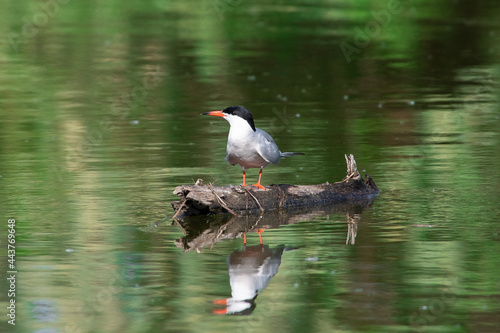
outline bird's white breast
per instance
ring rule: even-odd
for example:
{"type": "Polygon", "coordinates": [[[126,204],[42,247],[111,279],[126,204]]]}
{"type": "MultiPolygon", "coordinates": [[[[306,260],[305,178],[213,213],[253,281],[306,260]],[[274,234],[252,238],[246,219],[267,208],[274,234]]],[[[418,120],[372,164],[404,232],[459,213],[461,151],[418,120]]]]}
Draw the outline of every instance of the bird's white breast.
{"type": "Polygon", "coordinates": [[[246,120],[236,116],[229,116],[225,118],[231,125],[228,137],[227,148],[227,153],[226,160],[231,164],[238,164],[246,168],[256,168],[265,167],[269,162],[264,159],[260,154],[257,146],[260,142],[256,131],[255,133],[246,120]]]}

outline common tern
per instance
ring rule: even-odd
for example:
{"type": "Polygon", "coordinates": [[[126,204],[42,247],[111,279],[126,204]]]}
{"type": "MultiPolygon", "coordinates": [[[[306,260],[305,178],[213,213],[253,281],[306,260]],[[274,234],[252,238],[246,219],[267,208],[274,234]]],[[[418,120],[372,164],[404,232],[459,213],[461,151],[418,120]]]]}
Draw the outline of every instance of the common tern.
{"type": "Polygon", "coordinates": [[[275,164],[279,163],[281,158],[296,155],[304,155],[303,153],[287,152],[282,153],[272,138],[267,132],[255,127],[253,117],[249,110],[242,106],[237,105],[228,107],[223,110],[212,111],[201,114],[205,115],[222,117],[230,123],[230,129],[227,144],[227,154],[225,158],[227,162],[233,165],[239,164],[242,168],[243,172],[243,182],[242,186],[246,186],[246,175],[245,170],[251,168],[260,168],[259,179],[253,186],[265,190],[261,183],[262,169],[269,164],[275,164]]]}

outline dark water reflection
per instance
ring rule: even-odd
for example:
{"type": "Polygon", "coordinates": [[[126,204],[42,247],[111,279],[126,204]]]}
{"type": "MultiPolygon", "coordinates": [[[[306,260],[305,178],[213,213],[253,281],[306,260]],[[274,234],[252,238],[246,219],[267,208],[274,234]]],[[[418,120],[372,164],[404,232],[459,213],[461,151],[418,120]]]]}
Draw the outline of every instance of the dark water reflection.
{"type": "MultiPolygon", "coordinates": [[[[188,217],[175,222],[187,235],[175,241],[177,246],[187,252],[195,249],[200,254],[204,248],[213,248],[218,241],[244,237],[242,248],[234,250],[227,258],[228,269],[232,297],[214,300],[213,303],[222,307],[212,310],[215,314],[238,315],[251,315],[257,306],[257,298],[275,275],[278,271],[283,253],[307,247],[307,242],[299,246],[280,244],[271,249],[263,240],[262,233],[268,230],[313,219],[317,217],[324,217],[335,212],[343,212],[347,219],[347,231],[346,244],[355,244],[355,239],[357,235],[357,225],[361,218],[361,211],[366,207],[372,204],[373,199],[369,199],[364,203],[360,203],[356,205],[340,205],[336,207],[329,207],[323,210],[304,209],[285,212],[272,212],[243,216],[213,216],[205,219],[188,217]],[[260,245],[249,246],[247,242],[247,233],[258,232],[260,245]]],[[[319,261],[317,255],[304,259],[308,261],[319,261]]]]}
{"type": "MultiPolygon", "coordinates": [[[[252,2],[248,1],[111,1],[101,2],[60,1],[49,11],[43,2],[9,1],[1,2],[0,99],[0,209],[3,221],[16,218],[17,326],[0,321],[1,332],[275,332],[500,332],[500,291],[500,213],[499,56],[500,34],[498,1],[400,1],[396,10],[385,1],[252,2]],[[204,120],[199,113],[235,104],[245,105],[253,112],[257,126],[271,133],[283,151],[305,151],[307,158],[283,160],[280,165],[264,169],[263,183],[309,184],[338,181],[345,176],[344,153],[354,153],[361,173],[369,173],[382,191],[370,208],[360,211],[328,211],[263,217],[253,228],[254,220],[229,224],[230,216],[201,217],[183,225],[170,225],[172,192],[178,184],[191,184],[199,178],[221,185],[240,182],[240,169],[224,164],[227,124],[204,120]],[[251,316],[217,316],[212,301],[232,295],[227,257],[243,251],[243,232],[247,232],[248,247],[260,247],[256,230],[263,227],[263,245],[282,254],[278,270],[260,291],[251,316]],[[348,57],[340,45],[356,48],[348,57]],[[203,235],[208,237],[202,247],[196,240],[203,235]],[[370,36],[364,43],[359,31],[370,36]]],[[[8,306],[7,285],[3,285],[0,300],[4,310],[8,306]]],[[[257,170],[248,171],[249,183],[257,179],[257,170]]],[[[8,261],[2,260],[0,270],[8,272],[8,261]]]]}

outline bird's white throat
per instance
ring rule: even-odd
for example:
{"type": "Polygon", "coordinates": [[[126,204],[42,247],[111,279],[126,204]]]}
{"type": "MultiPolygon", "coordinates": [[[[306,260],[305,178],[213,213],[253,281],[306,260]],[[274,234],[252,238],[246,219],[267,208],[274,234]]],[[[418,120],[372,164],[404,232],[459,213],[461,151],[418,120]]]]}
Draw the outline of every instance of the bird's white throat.
{"type": "Polygon", "coordinates": [[[228,121],[230,125],[230,129],[229,133],[228,140],[235,143],[240,142],[243,140],[248,140],[253,137],[255,133],[249,124],[246,120],[238,116],[232,115],[228,115],[223,118],[228,121]]]}

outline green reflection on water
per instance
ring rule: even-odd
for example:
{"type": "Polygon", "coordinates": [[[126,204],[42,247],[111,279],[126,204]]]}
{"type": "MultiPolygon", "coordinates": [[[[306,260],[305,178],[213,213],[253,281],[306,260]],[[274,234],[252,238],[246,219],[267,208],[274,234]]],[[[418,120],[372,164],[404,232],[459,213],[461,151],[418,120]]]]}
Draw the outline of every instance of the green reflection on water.
{"type": "MultiPolygon", "coordinates": [[[[8,1],[0,3],[2,42],[0,57],[0,202],[3,219],[17,218],[18,322],[22,332],[53,328],[61,332],[170,331],[347,331],[497,332],[498,328],[499,262],[499,155],[498,50],[500,31],[495,23],[500,10],[495,1],[471,2],[401,2],[402,9],[363,46],[356,45],[357,27],[363,32],[388,5],[386,1],[251,2],[247,1],[177,1],[87,2],[69,1],[43,9],[43,2],[8,1]],[[245,104],[254,114],[257,125],[272,134],[283,151],[304,151],[308,158],[287,160],[264,171],[263,182],[307,184],[341,180],[345,173],[343,153],[354,153],[360,169],[372,175],[382,192],[372,208],[362,213],[355,244],[346,246],[346,217],[334,214],[266,231],[264,238],[270,246],[284,244],[300,248],[284,254],[278,273],[259,297],[252,317],[213,317],[210,301],[230,294],[226,257],[241,246],[241,238],[220,242],[213,248],[183,254],[173,243],[183,235],[177,226],[151,224],[171,214],[172,188],[201,178],[221,184],[240,183],[240,169],[224,164],[227,123],[209,121],[198,114],[233,104],[245,104]],[[348,61],[339,46],[345,41],[358,49],[348,61]]],[[[253,169],[248,174],[251,182],[258,174],[253,169]]]]}

